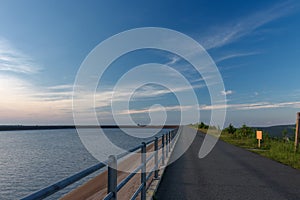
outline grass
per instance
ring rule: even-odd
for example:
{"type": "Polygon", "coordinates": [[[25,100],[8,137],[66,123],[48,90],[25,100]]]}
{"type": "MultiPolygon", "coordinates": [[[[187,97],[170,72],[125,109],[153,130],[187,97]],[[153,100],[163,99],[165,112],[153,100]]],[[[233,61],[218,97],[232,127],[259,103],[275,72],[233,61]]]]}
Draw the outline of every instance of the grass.
{"type": "MultiPolygon", "coordinates": [[[[230,144],[243,148],[260,155],[281,163],[292,167],[296,169],[300,169],[300,150],[294,152],[294,143],[291,141],[286,141],[282,139],[270,138],[265,135],[261,143],[261,148],[258,148],[258,143],[256,138],[254,132],[247,135],[230,134],[224,130],[220,137],[220,139],[230,144]]],[[[207,129],[197,129],[200,131],[207,133],[207,129]]],[[[198,128],[195,125],[194,128],[198,128]]]]}
{"type": "Polygon", "coordinates": [[[262,140],[261,147],[259,150],[257,146],[257,142],[256,138],[250,137],[237,137],[233,135],[235,134],[229,134],[225,132],[224,131],[221,135],[220,139],[226,142],[234,145],[240,147],[245,148],[253,152],[281,163],[292,167],[298,169],[300,169],[300,151],[294,151],[294,146],[293,142],[288,142],[281,139],[266,138],[262,140]]]}
{"type": "Polygon", "coordinates": [[[270,149],[266,151],[256,152],[263,156],[270,158],[274,160],[290,166],[297,169],[300,169],[300,155],[299,151],[295,152],[293,143],[289,142],[289,143],[281,141],[271,140],[270,143],[270,149]]]}
{"type": "Polygon", "coordinates": [[[233,136],[233,135],[226,133],[222,132],[220,139],[226,142],[234,145],[237,146],[244,148],[251,149],[255,149],[257,146],[257,141],[254,141],[253,138],[243,137],[245,138],[238,138],[233,136]]]}

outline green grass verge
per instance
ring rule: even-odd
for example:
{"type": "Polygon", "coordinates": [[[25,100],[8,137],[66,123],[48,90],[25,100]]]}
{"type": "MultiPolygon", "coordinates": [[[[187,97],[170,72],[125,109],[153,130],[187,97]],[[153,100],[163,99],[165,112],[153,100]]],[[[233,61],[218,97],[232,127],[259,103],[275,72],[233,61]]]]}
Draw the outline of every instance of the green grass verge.
{"type": "Polygon", "coordinates": [[[257,147],[257,140],[254,138],[245,137],[241,137],[237,138],[232,134],[224,133],[224,131],[221,135],[220,139],[226,142],[234,145],[240,147],[245,148],[253,152],[266,157],[297,169],[300,169],[300,153],[299,151],[295,152],[294,150],[294,146],[293,142],[287,142],[287,141],[269,138],[262,140],[261,147],[259,150],[257,147]]]}
{"type": "MultiPolygon", "coordinates": [[[[277,139],[265,137],[261,142],[261,147],[259,150],[257,147],[257,141],[254,135],[242,136],[228,133],[223,131],[220,137],[220,139],[230,144],[243,148],[260,155],[281,163],[292,167],[300,170],[300,153],[299,149],[295,153],[294,148],[294,143],[291,141],[285,141],[281,139],[277,139]]],[[[197,129],[205,133],[206,133],[208,129],[197,129]]],[[[193,128],[197,128],[196,126],[192,126],[193,128]]]]}

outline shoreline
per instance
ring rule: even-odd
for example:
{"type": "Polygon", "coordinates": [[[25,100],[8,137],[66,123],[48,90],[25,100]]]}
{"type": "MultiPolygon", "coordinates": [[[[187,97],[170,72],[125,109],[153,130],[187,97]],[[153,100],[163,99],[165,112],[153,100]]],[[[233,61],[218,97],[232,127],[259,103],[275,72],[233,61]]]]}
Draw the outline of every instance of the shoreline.
{"type": "Polygon", "coordinates": [[[111,128],[109,129],[114,128],[169,128],[171,129],[178,128],[178,125],[174,125],[154,126],[141,126],[121,125],[122,126],[114,125],[100,125],[102,126],[86,125],[79,126],[71,125],[0,125],[0,131],[9,131],[28,130],[42,130],[61,129],[66,129],[85,128],[104,128],[102,129],[111,128]]]}

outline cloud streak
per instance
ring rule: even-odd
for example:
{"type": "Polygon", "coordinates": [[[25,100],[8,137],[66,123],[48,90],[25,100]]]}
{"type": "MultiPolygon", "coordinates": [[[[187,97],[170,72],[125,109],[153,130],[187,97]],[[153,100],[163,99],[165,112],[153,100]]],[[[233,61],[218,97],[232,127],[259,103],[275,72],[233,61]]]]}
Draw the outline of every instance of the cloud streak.
{"type": "MultiPolygon", "coordinates": [[[[218,25],[209,29],[205,35],[201,35],[198,40],[203,47],[207,50],[220,48],[224,46],[238,41],[254,33],[260,28],[265,25],[275,20],[293,13],[296,9],[296,5],[291,1],[284,1],[273,6],[269,8],[263,9],[244,17],[240,17],[238,20],[230,22],[224,25],[218,25]]],[[[215,60],[216,63],[226,60],[235,58],[256,55],[262,52],[250,52],[248,53],[238,52],[225,55],[215,60]]],[[[178,56],[168,56],[169,60],[166,65],[174,66],[178,65],[181,72],[185,70],[185,69],[190,70],[190,66],[185,66],[186,64],[181,63],[183,59],[178,56]]],[[[194,52],[190,49],[192,56],[194,52]]]]}
{"type": "Polygon", "coordinates": [[[35,63],[31,57],[23,53],[12,46],[6,39],[0,38],[0,71],[13,72],[18,73],[29,74],[33,74],[39,72],[41,68],[35,63]]]}
{"type": "Polygon", "coordinates": [[[260,54],[260,52],[250,52],[248,53],[237,53],[229,54],[219,58],[216,60],[214,61],[217,63],[230,59],[249,56],[260,54]]]}
{"type": "Polygon", "coordinates": [[[234,93],[232,90],[228,90],[224,91],[221,91],[221,94],[227,96],[225,95],[230,95],[234,93]]]}
{"type": "Polygon", "coordinates": [[[222,109],[241,110],[252,110],[265,109],[284,108],[300,108],[300,101],[296,101],[292,102],[278,102],[280,103],[262,102],[252,103],[246,104],[248,103],[242,104],[225,104],[209,105],[205,105],[199,106],[199,109],[202,110],[209,110],[222,109]]]}
{"type": "MultiPolygon", "coordinates": [[[[149,109],[147,108],[143,109],[139,109],[123,110],[118,113],[118,114],[122,115],[133,114],[143,114],[151,112],[160,112],[162,111],[160,107],[158,107],[149,109]]],[[[183,106],[177,105],[175,106],[167,106],[163,107],[165,111],[189,111],[187,110],[191,109],[195,107],[191,105],[189,106],[183,106]]]]}
{"type": "Polygon", "coordinates": [[[1,92],[0,107],[1,112],[0,115],[0,119],[1,123],[6,124],[16,123],[27,124],[72,124],[72,100],[71,98],[72,90],[59,90],[51,89],[44,87],[37,86],[29,81],[18,77],[17,76],[0,74],[0,94],[1,92]]]}
{"type": "Polygon", "coordinates": [[[248,36],[256,30],[264,25],[281,17],[285,16],[294,12],[295,8],[294,4],[290,1],[287,1],[277,4],[272,7],[267,9],[261,10],[249,16],[242,18],[239,20],[230,24],[223,26],[219,26],[214,28],[210,30],[210,33],[206,37],[200,38],[201,42],[206,49],[218,48],[237,41],[243,37],[248,36]],[[215,34],[210,34],[213,32],[215,34]]]}

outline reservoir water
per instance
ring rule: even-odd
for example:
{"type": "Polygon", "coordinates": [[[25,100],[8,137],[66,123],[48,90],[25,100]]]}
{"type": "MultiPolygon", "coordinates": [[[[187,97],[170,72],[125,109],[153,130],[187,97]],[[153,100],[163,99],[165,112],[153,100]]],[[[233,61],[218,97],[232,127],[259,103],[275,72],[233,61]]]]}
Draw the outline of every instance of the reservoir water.
{"type": "MultiPolygon", "coordinates": [[[[75,129],[63,129],[59,130],[39,130],[17,131],[0,131],[0,200],[7,200],[18,199],[69,176],[99,162],[88,152],[82,143],[75,129]]],[[[130,137],[122,132],[120,129],[106,129],[105,133],[109,136],[110,140],[124,148],[131,148],[146,140],[153,138],[153,135],[145,138],[144,136],[139,137],[139,134],[145,135],[145,133],[158,132],[154,129],[139,128],[137,129],[127,129],[134,137],[130,137]]],[[[68,192],[97,174],[95,173],[83,180],[68,187],[47,199],[56,199],[68,192]]],[[[97,133],[97,129],[90,129],[86,132],[92,132],[97,133]]],[[[158,134],[169,130],[163,129],[158,134]]]]}

